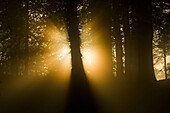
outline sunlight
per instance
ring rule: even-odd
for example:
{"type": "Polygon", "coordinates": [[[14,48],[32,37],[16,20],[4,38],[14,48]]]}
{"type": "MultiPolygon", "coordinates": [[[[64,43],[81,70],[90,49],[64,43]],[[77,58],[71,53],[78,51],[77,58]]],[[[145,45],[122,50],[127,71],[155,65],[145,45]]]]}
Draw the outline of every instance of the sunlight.
{"type": "Polygon", "coordinates": [[[62,30],[61,28],[57,28],[53,23],[49,23],[47,27],[46,34],[47,39],[50,40],[49,49],[47,51],[49,52],[46,54],[47,58],[47,64],[51,72],[56,75],[57,78],[61,78],[62,79],[66,82],[70,81],[69,80],[70,75],[71,71],[71,59],[70,48],[70,44],[67,37],[68,37],[67,35],[66,28],[65,30],[63,26],[62,30]]]}
{"type": "Polygon", "coordinates": [[[169,54],[166,58],[167,63],[170,63],[170,56],[169,54]]]}
{"type": "MultiPolygon", "coordinates": [[[[91,29],[96,26],[95,25],[90,23],[85,26],[82,27],[80,34],[81,42],[81,46],[82,60],[83,64],[86,74],[88,80],[91,88],[93,89],[93,92],[96,97],[97,101],[102,105],[100,106],[105,106],[106,109],[108,107],[104,105],[102,104],[104,103],[108,103],[112,102],[111,95],[113,94],[111,84],[112,80],[111,71],[108,64],[110,64],[111,60],[109,59],[109,55],[111,55],[107,50],[106,45],[103,41],[101,33],[97,31],[93,31],[92,33],[91,29]]],[[[47,66],[53,73],[51,74],[56,75],[56,79],[63,80],[65,84],[66,82],[67,86],[70,78],[71,66],[71,62],[70,43],[69,43],[67,34],[66,30],[62,31],[56,27],[52,24],[50,24],[46,32],[48,40],[50,40],[50,47],[48,51],[47,58],[47,66]]]]}
{"type": "Polygon", "coordinates": [[[1,100],[5,109],[18,107],[20,110],[21,106],[20,102],[21,98],[24,106],[25,104],[26,106],[27,102],[38,102],[33,106],[36,108],[42,107],[42,109],[54,107],[57,105],[58,107],[56,110],[61,113],[64,109],[66,102],[68,92],[68,88],[70,76],[71,66],[71,58],[70,53],[69,42],[67,38],[67,33],[64,31],[60,30],[51,23],[48,24],[45,33],[44,40],[48,41],[48,45],[45,44],[43,45],[48,47],[43,51],[42,56],[34,55],[31,56],[30,61],[29,68],[31,71],[29,72],[29,76],[15,76],[15,78],[12,77],[7,81],[3,84],[2,95],[0,96],[0,100],[1,100]],[[29,101],[26,100],[29,99],[29,101]]]}
{"type": "MultiPolygon", "coordinates": [[[[164,59],[163,58],[159,60],[161,61],[155,65],[154,64],[155,72],[157,80],[161,80],[165,79],[165,75],[164,66],[164,59]]],[[[169,54],[166,58],[166,64],[167,62],[166,66],[169,62],[170,64],[170,56],[169,54]]]]}
{"type": "Polygon", "coordinates": [[[70,51],[70,50],[67,46],[65,47],[63,46],[59,51],[59,55],[58,56],[59,60],[65,60],[65,58],[68,59],[68,55],[70,51]]]}
{"type": "MultiPolygon", "coordinates": [[[[163,61],[162,63],[160,63],[156,65],[155,66],[156,69],[161,70],[163,69],[164,65],[163,61]]],[[[166,58],[166,62],[169,63],[170,63],[170,56],[167,56],[166,58]]],[[[163,59],[162,58],[162,60],[163,60],[163,59]]]]}
{"type": "Polygon", "coordinates": [[[94,50],[90,49],[85,49],[83,50],[82,51],[82,57],[83,55],[82,59],[84,63],[87,73],[90,73],[92,70],[93,69],[96,67],[97,67],[97,60],[98,62],[97,56],[94,50]]]}
{"type": "Polygon", "coordinates": [[[112,88],[114,88],[109,86],[112,86],[113,78],[111,70],[113,70],[112,69],[109,64],[111,64],[111,62],[109,58],[110,53],[107,50],[106,44],[103,40],[102,32],[100,32],[97,30],[96,29],[95,23],[89,23],[83,27],[80,34],[82,44],[81,45],[82,59],[84,67],[88,81],[93,92],[95,96],[97,103],[98,101],[99,106],[103,106],[102,107],[101,109],[105,109],[105,111],[107,111],[112,108],[109,107],[108,104],[110,105],[111,103],[111,106],[113,101],[112,98],[114,96],[110,96],[113,94],[112,88]],[[94,31],[92,32],[91,30],[93,29],[94,31]]]}
{"type": "Polygon", "coordinates": [[[155,68],[159,70],[159,71],[163,69],[164,64],[162,63],[155,65],[155,68]]]}

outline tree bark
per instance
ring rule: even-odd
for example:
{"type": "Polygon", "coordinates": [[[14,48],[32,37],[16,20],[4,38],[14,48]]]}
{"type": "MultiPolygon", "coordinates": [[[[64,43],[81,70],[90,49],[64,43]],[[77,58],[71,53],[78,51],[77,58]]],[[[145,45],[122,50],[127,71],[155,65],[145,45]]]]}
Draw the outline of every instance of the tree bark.
{"type": "Polygon", "coordinates": [[[142,85],[146,85],[148,83],[152,83],[156,80],[154,75],[153,64],[152,47],[153,32],[152,13],[152,2],[149,0],[139,0],[141,1],[137,1],[133,2],[134,7],[136,15],[136,23],[135,21],[136,27],[136,37],[138,41],[138,49],[139,67],[139,75],[138,79],[141,83],[142,85]],[[144,81],[145,83],[145,84],[143,83],[144,81]]]}
{"type": "MultiPolygon", "coordinates": [[[[75,78],[80,78],[82,73],[84,76],[85,74],[82,62],[81,55],[82,57],[80,50],[80,45],[79,28],[79,22],[77,16],[77,4],[76,0],[75,1],[67,0],[67,18],[68,24],[67,22],[68,29],[68,33],[70,44],[71,51],[71,55],[72,71],[72,76],[75,76],[75,78]]],[[[81,81],[79,80],[75,81],[77,82],[81,81]]]]}
{"type": "Polygon", "coordinates": [[[67,16],[67,20],[68,34],[70,43],[71,53],[71,62],[72,64],[71,77],[69,93],[69,99],[67,113],[84,113],[93,112],[95,113],[95,109],[93,101],[93,96],[92,98],[91,92],[86,76],[83,65],[81,57],[82,56],[80,50],[80,46],[79,27],[79,22],[77,16],[77,0],[66,0],[67,16]]]}

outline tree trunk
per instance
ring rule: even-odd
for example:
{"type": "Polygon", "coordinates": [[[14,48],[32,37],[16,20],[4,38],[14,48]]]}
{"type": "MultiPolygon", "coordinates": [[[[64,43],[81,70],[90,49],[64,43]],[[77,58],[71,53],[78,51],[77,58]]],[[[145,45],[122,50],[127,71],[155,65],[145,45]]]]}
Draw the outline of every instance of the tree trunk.
{"type": "Polygon", "coordinates": [[[67,23],[68,30],[68,34],[70,43],[71,53],[71,61],[72,65],[71,76],[70,86],[69,93],[69,99],[67,113],[91,113],[95,112],[95,110],[93,101],[90,89],[85,73],[81,57],[82,56],[80,50],[80,42],[79,31],[78,26],[79,28],[79,22],[77,16],[77,0],[66,0],[67,2],[66,9],[67,7],[67,17],[68,25],[67,23]]]}
{"type": "Polygon", "coordinates": [[[75,1],[67,0],[67,13],[68,29],[68,33],[70,44],[71,51],[71,55],[72,71],[72,76],[75,76],[75,78],[78,78],[76,82],[80,82],[81,80],[80,81],[81,74],[85,75],[85,74],[82,62],[81,55],[82,57],[80,50],[80,44],[79,29],[78,30],[79,26],[79,22],[77,16],[77,5],[76,0],[75,1]]]}
{"type": "Polygon", "coordinates": [[[10,28],[10,33],[11,47],[10,51],[11,61],[11,71],[12,73],[10,74],[17,76],[19,71],[19,59],[20,43],[20,33],[19,33],[20,31],[18,30],[21,30],[19,26],[20,26],[20,22],[19,18],[20,18],[18,13],[20,10],[19,11],[20,7],[20,3],[18,1],[14,0],[15,1],[9,1],[8,4],[9,4],[8,6],[8,10],[7,14],[9,23],[8,24],[9,30],[10,28]]]}
{"type": "Polygon", "coordinates": [[[136,37],[138,41],[138,49],[139,67],[139,75],[138,79],[141,83],[141,85],[147,85],[147,83],[152,83],[156,80],[154,75],[153,64],[152,47],[153,32],[152,13],[152,5],[150,0],[139,0],[141,1],[137,1],[133,2],[134,8],[136,12],[136,24],[136,37]]]}
{"type": "Polygon", "coordinates": [[[122,39],[120,29],[120,14],[119,16],[120,12],[120,5],[119,7],[120,3],[118,1],[114,0],[113,1],[113,9],[114,7],[113,12],[113,16],[114,30],[114,34],[116,46],[116,59],[117,73],[117,77],[122,77],[123,75],[123,59],[122,61],[123,56],[122,41],[122,39]]]}
{"type": "Polygon", "coordinates": [[[24,75],[26,76],[30,73],[28,73],[29,69],[29,63],[28,65],[29,59],[29,47],[28,43],[29,37],[29,32],[28,34],[29,30],[29,26],[28,23],[29,23],[29,19],[28,15],[29,5],[27,0],[25,0],[25,7],[23,9],[23,18],[24,16],[23,20],[23,24],[24,22],[23,28],[25,32],[22,34],[24,38],[25,49],[24,62],[25,67],[24,71],[24,75]]]}
{"type": "MultiPolygon", "coordinates": [[[[168,79],[168,75],[167,75],[166,46],[165,46],[165,40],[163,36],[163,40],[162,40],[163,41],[163,59],[164,59],[164,71],[165,71],[165,79],[168,79]]],[[[164,35],[163,35],[164,36],[164,35]]]]}
{"type": "MultiPolygon", "coordinates": [[[[131,17],[133,16],[129,14],[130,9],[129,11],[130,2],[126,0],[123,0],[122,3],[123,9],[122,7],[123,11],[123,27],[125,42],[125,75],[128,81],[133,85],[136,83],[138,72],[138,51],[137,40],[134,34],[132,27],[135,27],[133,22],[134,22],[135,19],[131,17]],[[129,21],[134,21],[131,23],[129,23],[129,21]]],[[[131,10],[132,12],[132,9],[131,10]]]]}

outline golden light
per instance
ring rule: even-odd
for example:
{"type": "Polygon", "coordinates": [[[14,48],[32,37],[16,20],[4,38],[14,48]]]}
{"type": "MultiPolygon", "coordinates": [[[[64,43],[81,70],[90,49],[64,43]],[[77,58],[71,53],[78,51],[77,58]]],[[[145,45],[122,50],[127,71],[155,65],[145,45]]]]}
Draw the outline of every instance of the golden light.
{"type": "MultiPolygon", "coordinates": [[[[81,49],[83,65],[91,88],[92,88],[94,94],[97,101],[106,109],[111,109],[104,105],[102,104],[104,103],[108,103],[113,102],[111,98],[112,98],[112,89],[111,85],[112,81],[112,76],[108,75],[110,74],[109,70],[108,61],[110,62],[108,59],[108,55],[107,50],[106,50],[99,33],[96,32],[92,34],[91,31],[90,31],[93,26],[94,28],[93,24],[87,24],[89,25],[83,27],[82,32],[80,32],[81,44],[81,49]]],[[[49,51],[49,53],[52,53],[48,59],[47,62],[48,62],[48,66],[51,70],[55,70],[54,72],[58,80],[59,77],[59,80],[64,80],[63,85],[68,86],[69,78],[70,80],[71,65],[71,61],[70,44],[68,40],[67,32],[66,31],[62,32],[62,31],[52,24],[51,23],[47,31],[48,39],[50,39],[52,44],[52,48],[49,51]]]]}
{"type": "Polygon", "coordinates": [[[170,63],[170,56],[169,54],[166,58],[167,63],[170,63]]]}
{"type": "Polygon", "coordinates": [[[82,50],[82,55],[83,57],[82,58],[86,72],[89,73],[92,71],[93,71],[94,68],[97,67],[97,62],[98,58],[97,55],[94,50],[90,49],[86,49],[82,50]]]}
{"type": "Polygon", "coordinates": [[[70,58],[69,53],[70,53],[70,49],[66,46],[67,47],[61,47],[63,48],[59,49],[59,53],[60,53],[58,56],[59,60],[64,60],[68,59],[69,56],[70,58]]]}
{"type": "Polygon", "coordinates": [[[159,71],[163,69],[164,65],[165,64],[162,63],[155,65],[155,68],[159,70],[159,71]]]}
{"type": "MultiPolygon", "coordinates": [[[[164,64],[164,60],[165,59],[161,58],[159,63],[158,63],[155,65],[154,65],[156,77],[157,80],[164,80],[165,79],[165,75],[164,64]]],[[[170,64],[170,56],[168,56],[170,55],[166,56],[166,64],[167,62],[166,66],[169,62],[170,64]]]]}
{"type": "Polygon", "coordinates": [[[94,30],[96,26],[95,27],[95,23],[88,23],[87,25],[83,27],[82,32],[80,37],[81,37],[82,46],[81,47],[82,59],[84,67],[88,81],[93,92],[95,96],[97,102],[101,108],[102,109],[107,112],[111,111],[112,107],[108,106],[109,105],[113,105],[113,96],[112,83],[113,77],[111,74],[111,70],[109,63],[111,62],[109,58],[110,52],[109,54],[107,48],[103,42],[103,37],[101,36],[101,32],[96,31],[94,30]],[[92,28],[94,31],[92,32],[91,33],[92,28]]]}
{"type": "Polygon", "coordinates": [[[50,56],[48,57],[47,58],[47,62],[48,66],[53,73],[55,73],[56,77],[62,78],[69,81],[64,81],[66,82],[70,81],[69,80],[71,70],[71,61],[70,46],[69,48],[70,43],[69,43],[67,34],[66,30],[59,28],[52,23],[49,23],[48,27],[47,25],[46,36],[49,41],[50,39],[50,48],[49,48],[47,56],[50,56]]]}

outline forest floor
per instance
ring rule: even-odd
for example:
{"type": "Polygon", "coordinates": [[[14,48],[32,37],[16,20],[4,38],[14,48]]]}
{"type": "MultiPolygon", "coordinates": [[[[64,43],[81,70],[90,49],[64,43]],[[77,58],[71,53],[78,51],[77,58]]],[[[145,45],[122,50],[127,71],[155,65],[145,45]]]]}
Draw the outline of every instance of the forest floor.
{"type": "MultiPolygon", "coordinates": [[[[20,77],[17,79],[11,79],[7,81],[1,83],[0,96],[0,113],[108,113],[105,111],[101,111],[101,108],[96,104],[94,99],[89,89],[81,89],[76,93],[74,91],[78,91],[73,89],[73,93],[70,97],[69,87],[69,83],[66,85],[59,80],[53,77],[49,76],[50,77],[20,77]],[[84,93],[80,96],[75,94],[84,93]]],[[[115,105],[109,105],[114,107],[109,113],[166,113],[170,113],[170,81],[161,81],[157,82],[155,86],[151,88],[141,89],[143,90],[131,89],[127,88],[126,85],[119,89],[112,88],[116,91],[114,95],[115,101],[115,105]]]]}

